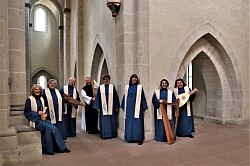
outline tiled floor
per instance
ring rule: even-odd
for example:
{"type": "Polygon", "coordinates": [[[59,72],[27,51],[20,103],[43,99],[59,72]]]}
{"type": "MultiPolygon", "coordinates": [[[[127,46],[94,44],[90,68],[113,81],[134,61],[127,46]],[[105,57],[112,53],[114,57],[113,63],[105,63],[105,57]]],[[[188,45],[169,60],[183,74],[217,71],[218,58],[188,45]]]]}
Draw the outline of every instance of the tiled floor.
{"type": "Polygon", "coordinates": [[[79,129],[77,137],[71,138],[67,141],[67,145],[72,152],[67,154],[43,155],[43,159],[35,161],[15,164],[16,165],[21,165],[25,166],[30,165],[61,165],[59,166],[68,165],[125,165],[123,166],[132,165],[162,165],[166,166],[177,165],[209,165],[213,166],[232,165],[236,165],[249,166],[249,125],[228,125],[208,124],[198,119],[195,120],[196,133],[194,134],[195,138],[189,138],[177,137],[177,142],[169,146],[168,144],[154,141],[147,141],[142,146],[132,143],[127,143],[118,138],[106,140],[101,140],[98,135],[89,135],[79,129]]]}

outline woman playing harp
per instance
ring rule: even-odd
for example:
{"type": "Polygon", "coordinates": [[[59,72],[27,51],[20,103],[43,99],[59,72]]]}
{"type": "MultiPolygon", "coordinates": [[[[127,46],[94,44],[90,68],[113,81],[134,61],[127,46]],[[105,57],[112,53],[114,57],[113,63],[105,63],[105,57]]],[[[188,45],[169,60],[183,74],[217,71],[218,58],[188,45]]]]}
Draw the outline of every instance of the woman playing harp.
{"type": "MultiPolygon", "coordinates": [[[[176,101],[176,99],[172,91],[168,89],[169,83],[166,79],[162,79],[160,83],[160,89],[156,90],[152,98],[152,102],[154,106],[154,110],[155,128],[155,140],[158,141],[162,142],[166,142],[167,140],[166,134],[164,126],[162,114],[160,108],[160,104],[164,103],[165,102],[172,103],[176,101]]],[[[167,112],[166,113],[168,117],[169,122],[173,133],[174,129],[174,116],[173,107],[170,105],[166,107],[167,112]]]]}

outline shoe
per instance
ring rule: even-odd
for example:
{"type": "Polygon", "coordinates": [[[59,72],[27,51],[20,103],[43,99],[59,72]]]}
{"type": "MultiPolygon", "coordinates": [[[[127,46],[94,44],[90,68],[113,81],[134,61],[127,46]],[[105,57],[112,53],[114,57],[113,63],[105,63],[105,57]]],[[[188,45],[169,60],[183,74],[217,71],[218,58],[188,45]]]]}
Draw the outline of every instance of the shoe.
{"type": "Polygon", "coordinates": [[[139,140],[138,145],[142,145],[143,143],[143,141],[140,141],[139,140]]]}
{"type": "Polygon", "coordinates": [[[193,138],[195,137],[191,134],[187,137],[192,138],[193,138]]]}
{"type": "Polygon", "coordinates": [[[54,155],[54,153],[52,152],[46,152],[44,151],[41,153],[49,155],[54,155]]]}
{"type": "Polygon", "coordinates": [[[65,149],[59,152],[60,153],[70,153],[71,151],[69,149],[65,148],[65,149]]]}

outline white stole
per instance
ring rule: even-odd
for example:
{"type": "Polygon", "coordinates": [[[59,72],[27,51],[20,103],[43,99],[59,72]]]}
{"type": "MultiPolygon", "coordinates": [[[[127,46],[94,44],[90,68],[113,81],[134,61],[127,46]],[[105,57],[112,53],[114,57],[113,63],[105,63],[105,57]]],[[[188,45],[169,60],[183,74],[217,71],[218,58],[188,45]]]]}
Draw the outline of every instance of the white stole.
{"type": "MultiPolygon", "coordinates": [[[[31,102],[31,111],[33,112],[37,112],[37,105],[36,100],[34,96],[30,96],[29,98],[31,102]]],[[[40,99],[41,100],[43,109],[45,108],[44,100],[41,96],[40,99]]],[[[31,121],[30,122],[30,126],[34,128],[35,128],[35,122],[31,121]]]]}
{"type": "MultiPolygon", "coordinates": [[[[56,124],[56,121],[55,114],[53,101],[49,88],[47,88],[46,87],[45,92],[48,102],[49,109],[51,121],[52,124],[56,124]]],[[[58,102],[58,109],[59,117],[58,121],[62,121],[62,100],[60,92],[56,89],[55,90],[57,96],[58,102]]]]}
{"type": "MultiPolygon", "coordinates": [[[[74,105],[73,107],[72,105],[72,109],[71,118],[76,118],[77,110],[74,105]]],[[[63,87],[64,94],[68,95],[68,85],[67,85],[63,87]]],[[[77,97],[77,93],[75,87],[73,93],[73,98],[76,99],[77,97]]],[[[65,103],[65,110],[64,114],[67,114],[67,109],[68,109],[67,105],[69,104],[65,103]]]]}
{"type": "Polygon", "coordinates": [[[111,84],[109,84],[109,92],[108,105],[108,109],[107,106],[106,97],[105,90],[105,86],[103,83],[100,87],[100,91],[101,99],[102,107],[103,115],[112,115],[113,109],[113,85],[111,84]]]}
{"type": "MultiPolygon", "coordinates": [[[[135,100],[136,104],[135,102],[134,118],[139,118],[140,109],[141,99],[142,87],[141,85],[137,85],[136,102],[135,100]]],[[[125,88],[125,100],[124,98],[125,102],[125,108],[124,106],[125,115],[124,115],[126,119],[126,113],[127,97],[128,93],[129,85],[126,85],[125,88]]]]}
{"type": "MultiPolygon", "coordinates": [[[[187,116],[191,116],[191,111],[190,100],[188,100],[187,103],[187,116]]],[[[174,93],[176,97],[177,99],[179,94],[178,92],[178,88],[174,88],[174,93]]],[[[185,93],[189,93],[190,91],[188,86],[185,86],[184,89],[185,93]]]]}
{"type": "MultiPolygon", "coordinates": [[[[168,119],[171,120],[172,120],[172,107],[171,105],[167,105],[167,111],[168,119]]],[[[172,103],[172,93],[173,93],[172,91],[167,89],[168,93],[167,101],[168,103],[172,103]]],[[[162,114],[160,109],[161,108],[157,109],[157,119],[162,119],[162,114]]],[[[155,93],[158,100],[160,100],[160,89],[158,90],[156,90],[155,93]]]]}

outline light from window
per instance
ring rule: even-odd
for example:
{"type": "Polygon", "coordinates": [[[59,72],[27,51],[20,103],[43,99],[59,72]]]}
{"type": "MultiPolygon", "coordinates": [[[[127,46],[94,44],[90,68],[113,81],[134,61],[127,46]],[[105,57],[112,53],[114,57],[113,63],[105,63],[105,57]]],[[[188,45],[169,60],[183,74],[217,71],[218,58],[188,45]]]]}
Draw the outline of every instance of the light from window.
{"type": "Polygon", "coordinates": [[[39,84],[43,89],[47,87],[47,77],[43,75],[41,76],[37,79],[37,84],[39,84]]]}
{"type": "Polygon", "coordinates": [[[187,86],[191,89],[192,89],[192,85],[193,75],[192,66],[192,62],[190,62],[189,66],[187,68],[186,74],[187,86]]]}
{"type": "Polygon", "coordinates": [[[46,31],[46,14],[44,9],[40,8],[39,7],[36,11],[35,9],[34,20],[35,25],[34,27],[35,31],[39,31],[44,32],[46,31]]]}

